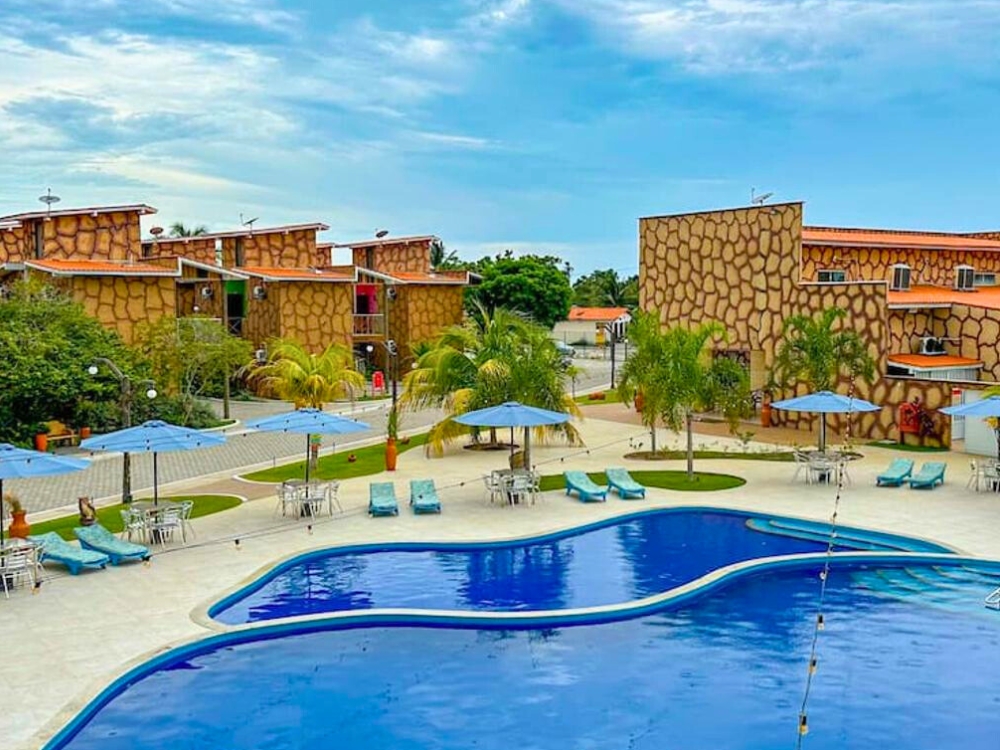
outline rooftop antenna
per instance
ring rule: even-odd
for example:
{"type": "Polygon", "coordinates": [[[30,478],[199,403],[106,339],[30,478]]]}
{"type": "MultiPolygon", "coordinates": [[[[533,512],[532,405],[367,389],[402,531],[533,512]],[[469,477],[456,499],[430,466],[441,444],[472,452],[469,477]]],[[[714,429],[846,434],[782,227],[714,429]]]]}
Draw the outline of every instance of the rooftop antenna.
{"type": "Polygon", "coordinates": [[[249,219],[244,220],[244,215],[240,212],[240,219],[241,225],[248,227],[251,232],[253,231],[253,225],[260,217],[256,217],[249,219]]]}
{"type": "Polygon", "coordinates": [[[52,194],[51,188],[47,188],[46,194],[38,198],[39,201],[45,203],[47,207],[46,212],[47,217],[51,214],[51,205],[58,202],[62,199],[60,197],[52,194]]]}
{"type": "Polygon", "coordinates": [[[381,239],[385,237],[390,231],[386,229],[380,229],[375,231],[375,238],[381,239]]]}
{"type": "Polygon", "coordinates": [[[751,204],[761,206],[770,198],[775,194],[773,192],[769,192],[760,194],[756,194],[755,188],[751,187],[751,204]]]}

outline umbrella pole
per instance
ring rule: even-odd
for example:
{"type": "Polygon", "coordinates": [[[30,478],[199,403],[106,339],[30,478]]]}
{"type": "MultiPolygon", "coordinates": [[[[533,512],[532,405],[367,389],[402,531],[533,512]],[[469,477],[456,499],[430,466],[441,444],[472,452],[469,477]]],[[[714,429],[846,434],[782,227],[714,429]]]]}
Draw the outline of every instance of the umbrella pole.
{"type": "Polygon", "coordinates": [[[310,453],[311,443],[311,437],[308,433],[306,436],[306,451],[305,474],[305,480],[308,484],[310,472],[310,463],[311,457],[310,453]]]}
{"type": "Polygon", "coordinates": [[[530,462],[530,428],[527,426],[524,427],[524,468],[530,470],[531,467],[530,462]]]}
{"type": "Polygon", "coordinates": [[[514,428],[512,425],[510,428],[510,462],[513,466],[514,446],[514,428]]]}
{"type": "MultiPolygon", "coordinates": [[[[2,513],[0,513],[0,546],[4,545],[3,544],[4,538],[4,533],[2,519],[2,513]]],[[[0,509],[2,509],[4,501],[3,488],[3,480],[4,479],[0,478],[0,509]]]]}
{"type": "Polygon", "coordinates": [[[820,413],[820,425],[819,448],[820,452],[824,452],[826,445],[826,413],[820,413]]]}
{"type": "Polygon", "coordinates": [[[153,479],[154,501],[154,506],[158,506],[158,474],[157,453],[153,451],[153,479]]]}

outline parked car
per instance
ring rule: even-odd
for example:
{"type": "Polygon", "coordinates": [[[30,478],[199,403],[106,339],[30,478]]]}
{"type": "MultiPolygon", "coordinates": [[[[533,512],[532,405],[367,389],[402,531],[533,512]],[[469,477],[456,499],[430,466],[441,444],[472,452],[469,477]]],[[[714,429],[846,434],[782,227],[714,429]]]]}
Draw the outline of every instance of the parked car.
{"type": "Polygon", "coordinates": [[[576,350],[571,346],[560,340],[553,340],[553,342],[557,351],[560,356],[560,362],[563,368],[568,368],[572,363],[572,359],[576,354],[576,350]]]}

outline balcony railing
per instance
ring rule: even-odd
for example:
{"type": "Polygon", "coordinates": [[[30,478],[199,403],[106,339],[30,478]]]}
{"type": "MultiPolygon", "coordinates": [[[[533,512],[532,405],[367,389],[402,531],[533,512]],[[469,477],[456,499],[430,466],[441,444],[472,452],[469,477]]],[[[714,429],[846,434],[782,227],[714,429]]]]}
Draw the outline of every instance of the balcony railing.
{"type": "Polygon", "coordinates": [[[353,314],[353,334],[356,336],[370,336],[375,337],[385,335],[385,320],[383,314],[353,314]]]}

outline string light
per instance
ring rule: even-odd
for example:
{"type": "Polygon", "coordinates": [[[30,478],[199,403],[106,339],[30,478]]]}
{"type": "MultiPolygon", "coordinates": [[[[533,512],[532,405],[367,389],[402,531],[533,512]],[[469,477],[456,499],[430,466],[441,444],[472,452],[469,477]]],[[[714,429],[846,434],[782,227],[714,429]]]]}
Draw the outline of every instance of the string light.
{"type": "Polygon", "coordinates": [[[240,549],[240,540],[241,539],[238,538],[234,539],[234,541],[235,548],[238,552],[240,549]]]}

